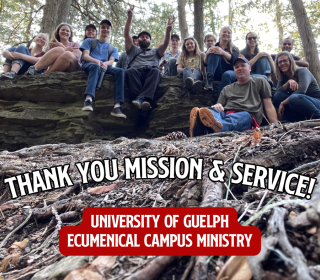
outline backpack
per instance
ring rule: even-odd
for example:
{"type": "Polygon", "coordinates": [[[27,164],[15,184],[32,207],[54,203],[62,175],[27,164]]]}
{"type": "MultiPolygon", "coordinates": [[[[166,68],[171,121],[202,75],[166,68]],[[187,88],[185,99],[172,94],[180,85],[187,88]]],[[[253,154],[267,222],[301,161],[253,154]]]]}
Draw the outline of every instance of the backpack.
{"type": "MultiPolygon", "coordinates": [[[[90,40],[92,41],[91,42],[90,53],[94,50],[97,45],[98,41],[99,40],[95,38],[90,40]]],[[[113,53],[114,48],[109,42],[108,49],[108,61],[110,58],[112,53],[113,53]]],[[[85,61],[86,62],[83,57],[83,53],[81,56],[81,63],[82,65],[85,61]]]]}

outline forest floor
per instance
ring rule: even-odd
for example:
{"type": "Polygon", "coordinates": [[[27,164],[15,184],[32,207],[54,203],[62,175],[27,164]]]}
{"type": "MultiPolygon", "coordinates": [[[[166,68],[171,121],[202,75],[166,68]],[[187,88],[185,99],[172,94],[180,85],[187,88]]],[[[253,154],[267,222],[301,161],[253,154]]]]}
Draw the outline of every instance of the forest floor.
{"type": "MultiPolygon", "coordinates": [[[[285,193],[241,185],[231,185],[227,195],[228,184],[233,162],[242,162],[295,173],[314,178],[320,175],[320,121],[311,120],[298,123],[282,125],[271,129],[267,127],[261,129],[261,134],[257,131],[234,132],[213,134],[188,139],[183,133],[176,132],[157,139],[128,139],[123,137],[110,141],[95,141],[79,144],[51,144],[31,147],[12,152],[0,151],[0,279],[68,279],[131,279],[230,279],[234,280],[239,279],[320,279],[320,248],[318,238],[320,234],[320,189],[317,182],[310,200],[285,193]],[[262,237],[261,252],[258,256],[245,257],[209,256],[194,257],[186,256],[138,256],[118,256],[65,257],[59,251],[59,229],[65,226],[75,226],[81,223],[83,210],[89,207],[233,207],[237,211],[239,224],[259,227],[262,237]],[[165,157],[203,158],[203,180],[155,179],[137,179],[125,180],[123,167],[124,158],[149,157],[165,157]],[[68,172],[74,185],[67,187],[12,199],[8,184],[4,184],[4,179],[24,173],[70,164],[68,172]],[[118,158],[119,178],[114,182],[103,181],[97,184],[90,177],[88,184],[82,184],[81,177],[74,164],[113,158],[118,158]],[[212,166],[212,160],[224,160],[225,183],[214,183],[208,177],[208,171],[212,166]]],[[[295,191],[298,181],[292,181],[290,188],[295,191]]]]}

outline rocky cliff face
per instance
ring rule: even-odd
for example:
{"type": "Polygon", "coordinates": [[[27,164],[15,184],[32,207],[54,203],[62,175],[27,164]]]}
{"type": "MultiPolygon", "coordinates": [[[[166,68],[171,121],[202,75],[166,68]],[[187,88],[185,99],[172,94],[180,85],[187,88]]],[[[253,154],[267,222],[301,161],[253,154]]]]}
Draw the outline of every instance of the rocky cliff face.
{"type": "Polygon", "coordinates": [[[189,125],[189,112],[195,106],[209,106],[217,100],[217,88],[213,91],[201,91],[194,95],[184,94],[181,77],[164,77],[158,87],[155,99],[154,109],[143,116],[133,105],[129,97],[130,89],[125,88],[125,103],[123,107],[127,119],[116,118],[109,115],[113,105],[113,80],[112,76],[107,75],[101,90],[97,92],[94,112],[85,112],[81,110],[83,103],[83,94],[86,86],[87,76],[83,71],[73,73],[55,73],[38,76],[19,76],[12,80],[0,80],[0,150],[14,150],[35,145],[54,143],[79,143],[95,139],[102,139],[109,140],[120,136],[133,137],[158,137],[174,131],[179,130],[187,134],[189,125]]]}

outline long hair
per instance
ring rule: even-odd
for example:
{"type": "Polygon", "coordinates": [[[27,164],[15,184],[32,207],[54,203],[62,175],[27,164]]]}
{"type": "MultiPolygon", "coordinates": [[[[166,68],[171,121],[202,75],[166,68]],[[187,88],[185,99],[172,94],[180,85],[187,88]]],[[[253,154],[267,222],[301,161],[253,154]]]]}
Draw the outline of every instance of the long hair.
{"type": "Polygon", "coordinates": [[[69,38],[69,41],[72,42],[73,35],[72,26],[70,24],[66,23],[62,23],[58,25],[58,26],[53,33],[53,39],[52,37],[51,42],[55,37],[60,43],[60,38],[59,33],[60,29],[64,26],[68,26],[70,30],[70,34],[71,34],[69,38]]]}
{"type": "Polygon", "coordinates": [[[230,26],[225,26],[221,28],[219,35],[219,44],[221,40],[221,36],[224,29],[229,29],[231,32],[230,41],[227,46],[230,50],[232,54],[233,48],[238,48],[233,44],[232,39],[232,34],[233,32],[230,26]]]}
{"type": "Polygon", "coordinates": [[[48,46],[49,40],[49,34],[47,33],[38,33],[34,38],[32,41],[32,44],[35,44],[35,41],[37,38],[38,37],[41,35],[45,37],[46,37],[46,42],[42,49],[44,52],[48,46]]]}
{"type": "Polygon", "coordinates": [[[200,60],[201,58],[201,51],[200,51],[198,43],[196,39],[192,37],[189,37],[185,38],[183,43],[182,50],[180,57],[181,64],[185,67],[186,67],[187,58],[189,57],[188,51],[187,50],[185,46],[186,43],[189,39],[193,41],[195,45],[194,56],[199,57],[200,60]]]}
{"type": "Polygon", "coordinates": [[[281,51],[283,52],[279,52],[276,56],[275,65],[276,68],[275,69],[276,78],[280,81],[286,80],[285,79],[286,76],[285,73],[281,71],[278,64],[278,60],[280,56],[287,56],[290,62],[290,72],[292,77],[293,77],[298,69],[298,68],[291,54],[292,53],[290,53],[286,51],[281,51]]]}
{"type": "MultiPolygon", "coordinates": [[[[248,32],[246,35],[245,39],[246,43],[246,47],[244,49],[242,54],[247,58],[251,56],[251,53],[249,45],[247,42],[248,35],[251,33],[255,34],[258,40],[258,37],[256,33],[254,32],[248,32]]],[[[254,53],[254,57],[255,56],[259,53],[258,42],[257,43],[255,47],[254,53]]]]}

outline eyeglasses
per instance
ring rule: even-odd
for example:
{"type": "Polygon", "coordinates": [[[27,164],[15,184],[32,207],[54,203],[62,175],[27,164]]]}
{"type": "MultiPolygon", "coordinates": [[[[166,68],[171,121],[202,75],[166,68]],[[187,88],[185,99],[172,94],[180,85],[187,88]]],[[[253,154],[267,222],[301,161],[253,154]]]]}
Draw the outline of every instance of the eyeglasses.
{"type": "Polygon", "coordinates": [[[289,59],[288,58],[280,61],[278,61],[278,65],[282,65],[280,64],[289,62],[289,59]]]}
{"type": "Polygon", "coordinates": [[[288,45],[289,46],[293,45],[290,43],[283,43],[284,46],[288,45]]]}
{"type": "Polygon", "coordinates": [[[247,40],[250,40],[248,41],[252,40],[256,40],[258,38],[256,37],[247,37],[247,40]]]}

